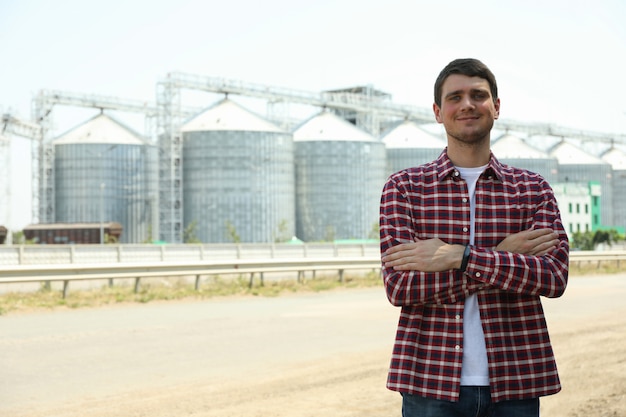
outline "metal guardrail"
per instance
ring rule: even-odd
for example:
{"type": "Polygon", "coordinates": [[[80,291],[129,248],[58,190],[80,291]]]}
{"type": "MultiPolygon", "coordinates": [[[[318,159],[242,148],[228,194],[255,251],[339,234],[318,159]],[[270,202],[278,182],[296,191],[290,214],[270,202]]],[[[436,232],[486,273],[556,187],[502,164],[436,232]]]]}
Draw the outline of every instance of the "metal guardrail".
{"type": "Polygon", "coordinates": [[[85,264],[140,263],[187,262],[232,259],[309,258],[379,256],[379,243],[337,243],[269,244],[242,243],[240,244],[168,244],[164,245],[146,244],[90,245],[18,245],[12,246],[0,245],[0,269],[9,265],[46,264],[85,264]]]}
{"type": "Polygon", "coordinates": [[[571,251],[569,255],[570,265],[575,262],[580,267],[583,263],[590,263],[595,262],[599,268],[602,262],[616,262],[618,269],[620,266],[622,261],[626,261],[626,251],[571,251]]]}
{"type": "Polygon", "coordinates": [[[298,281],[304,271],[338,270],[339,280],[343,282],[343,274],[345,270],[370,269],[381,269],[380,257],[350,257],[283,259],[258,259],[211,261],[177,262],[109,264],[68,264],[46,265],[27,265],[5,266],[0,271],[0,283],[15,283],[38,282],[63,281],[63,297],[66,297],[70,281],[86,280],[130,278],[135,278],[135,292],[137,292],[142,278],[154,277],[195,276],[195,289],[199,289],[200,276],[227,274],[250,274],[250,287],[252,285],[255,274],[259,274],[263,282],[263,274],[267,272],[298,272],[298,281]]]}
{"type": "MultiPolygon", "coordinates": [[[[63,297],[67,296],[69,281],[105,279],[135,278],[135,291],[137,292],[142,278],[182,276],[195,276],[195,289],[199,288],[201,276],[229,274],[250,274],[250,286],[252,286],[255,274],[259,274],[262,283],[264,273],[277,272],[298,272],[298,281],[305,271],[337,270],[341,282],[345,270],[381,269],[380,256],[363,255],[361,256],[352,256],[277,258],[257,258],[241,259],[165,262],[123,263],[37,264],[5,265],[0,269],[0,283],[17,283],[63,281],[63,297]]],[[[626,261],[626,251],[599,252],[591,251],[572,251],[570,255],[570,264],[577,262],[579,266],[583,263],[595,262],[600,266],[602,262],[616,262],[619,269],[621,262],[626,261]]]]}

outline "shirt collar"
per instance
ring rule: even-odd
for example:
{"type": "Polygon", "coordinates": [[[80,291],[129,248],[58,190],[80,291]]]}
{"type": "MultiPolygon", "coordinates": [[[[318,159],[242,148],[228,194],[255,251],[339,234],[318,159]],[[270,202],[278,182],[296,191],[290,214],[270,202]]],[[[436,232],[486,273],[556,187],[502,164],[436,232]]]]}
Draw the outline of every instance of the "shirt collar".
{"type": "MultiPolygon", "coordinates": [[[[446,147],[436,161],[438,176],[438,181],[442,181],[449,176],[453,176],[456,171],[456,168],[448,156],[446,147]]],[[[490,155],[490,159],[487,167],[484,173],[488,175],[492,174],[501,181],[503,177],[502,172],[503,166],[491,152],[490,155]]]]}

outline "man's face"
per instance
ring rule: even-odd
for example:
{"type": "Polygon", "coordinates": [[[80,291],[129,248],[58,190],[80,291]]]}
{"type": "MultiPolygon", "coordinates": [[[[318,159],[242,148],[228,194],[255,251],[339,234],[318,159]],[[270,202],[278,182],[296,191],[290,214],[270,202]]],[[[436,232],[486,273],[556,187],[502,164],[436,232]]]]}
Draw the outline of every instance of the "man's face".
{"type": "Polygon", "coordinates": [[[494,103],[487,80],[479,77],[470,77],[458,74],[452,74],[443,82],[441,108],[434,103],[433,108],[437,122],[443,124],[449,137],[467,144],[479,143],[484,140],[489,140],[489,135],[494,122],[499,115],[500,102],[498,98],[494,103]]]}

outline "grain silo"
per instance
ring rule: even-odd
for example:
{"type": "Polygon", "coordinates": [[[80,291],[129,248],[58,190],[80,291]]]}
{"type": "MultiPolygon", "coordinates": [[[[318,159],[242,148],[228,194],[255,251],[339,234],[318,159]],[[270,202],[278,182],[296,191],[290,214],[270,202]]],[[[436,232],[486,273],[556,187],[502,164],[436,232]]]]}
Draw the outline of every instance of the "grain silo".
{"type": "Polygon", "coordinates": [[[151,229],[157,208],[156,147],[150,145],[133,131],[105,114],[100,114],[52,141],[54,147],[55,223],[77,223],[116,222],[121,224],[123,228],[120,243],[141,243],[151,239],[151,229]]]}
{"type": "Polygon", "coordinates": [[[386,147],[387,159],[387,174],[391,174],[404,169],[417,166],[435,160],[447,145],[443,140],[429,133],[420,127],[415,122],[409,121],[404,121],[384,134],[382,140],[386,147]]]}
{"type": "Polygon", "coordinates": [[[206,243],[261,242],[266,243],[289,240],[295,233],[295,192],[293,138],[291,134],[229,100],[225,99],[183,124],[183,221],[187,229],[193,226],[196,239],[206,243]]]}
{"type": "Polygon", "coordinates": [[[377,236],[377,230],[380,195],[386,176],[386,160],[384,144],[370,135],[332,113],[325,111],[300,125],[294,132],[296,173],[296,190],[297,236],[304,241],[330,241],[340,239],[363,239],[377,236]]]}
{"type": "Polygon", "coordinates": [[[541,175],[551,184],[558,182],[558,162],[556,158],[550,156],[545,152],[534,147],[518,136],[506,133],[492,143],[491,149],[495,157],[502,163],[527,170],[541,175]]]}
{"type": "Polygon", "coordinates": [[[548,153],[551,156],[556,158],[559,164],[558,173],[558,181],[568,183],[583,183],[587,184],[591,181],[595,181],[599,183],[601,187],[601,195],[600,200],[601,210],[599,223],[604,226],[609,226],[613,225],[613,204],[612,179],[612,168],[610,164],[582,149],[564,140],[562,140],[551,148],[548,153]]]}
{"type": "Polygon", "coordinates": [[[613,196],[613,207],[618,208],[613,211],[613,226],[621,227],[622,229],[626,228],[626,204],[626,152],[613,146],[602,154],[601,159],[611,165],[613,170],[612,174],[613,196]]]}

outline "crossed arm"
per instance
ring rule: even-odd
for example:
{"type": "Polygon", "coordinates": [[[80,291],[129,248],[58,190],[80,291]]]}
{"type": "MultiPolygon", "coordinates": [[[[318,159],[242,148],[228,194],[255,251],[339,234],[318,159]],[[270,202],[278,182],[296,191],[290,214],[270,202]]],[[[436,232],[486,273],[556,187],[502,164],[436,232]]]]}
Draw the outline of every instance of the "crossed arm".
{"type": "MultiPolygon", "coordinates": [[[[384,266],[398,271],[415,270],[423,272],[439,272],[459,268],[461,264],[464,250],[464,245],[447,244],[437,238],[396,245],[386,251],[382,258],[384,266]]],[[[499,251],[506,251],[526,255],[542,256],[554,250],[559,243],[558,234],[550,228],[544,229],[532,229],[519,232],[506,237],[494,250],[499,251]]]]}

